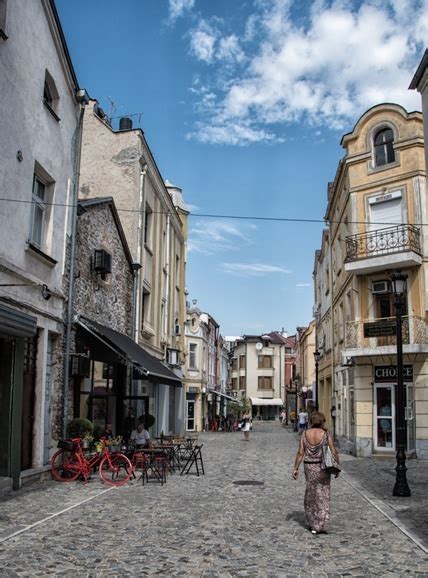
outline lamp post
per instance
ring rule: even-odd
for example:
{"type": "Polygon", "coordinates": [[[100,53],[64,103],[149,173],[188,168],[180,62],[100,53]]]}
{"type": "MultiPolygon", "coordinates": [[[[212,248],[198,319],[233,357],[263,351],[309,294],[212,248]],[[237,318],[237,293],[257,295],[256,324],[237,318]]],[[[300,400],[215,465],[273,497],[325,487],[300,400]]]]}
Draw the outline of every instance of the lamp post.
{"type": "Polygon", "coordinates": [[[406,497],[410,496],[411,494],[406,477],[406,445],[407,431],[405,417],[405,394],[403,374],[403,357],[402,334],[402,316],[404,308],[404,297],[406,293],[406,288],[407,276],[398,271],[390,276],[395,303],[396,323],[397,361],[397,380],[395,400],[396,410],[396,422],[395,426],[396,438],[396,447],[397,451],[396,456],[397,463],[396,468],[396,479],[393,491],[393,496],[406,497]]]}
{"type": "Polygon", "coordinates": [[[294,431],[298,432],[298,394],[299,396],[298,389],[298,382],[296,379],[294,383],[295,385],[295,414],[294,431]]]}
{"type": "Polygon", "coordinates": [[[315,365],[315,410],[317,411],[319,410],[318,393],[319,371],[319,361],[321,354],[317,349],[316,349],[313,354],[314,355],[315,365]]]}

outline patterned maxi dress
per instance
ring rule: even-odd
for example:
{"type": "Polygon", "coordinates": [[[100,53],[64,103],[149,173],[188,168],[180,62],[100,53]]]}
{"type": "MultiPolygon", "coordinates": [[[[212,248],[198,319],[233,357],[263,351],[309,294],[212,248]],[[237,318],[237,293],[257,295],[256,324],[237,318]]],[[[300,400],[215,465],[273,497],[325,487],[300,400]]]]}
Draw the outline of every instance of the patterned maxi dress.
{"type": "Polygon", "coordinates": [[[303,434],[304,452],[304,470],[306,481],[306,488],[304,500],[305,513],[308,524],[312,530],[318,531],[326,531],[330,520],[330,475],[321,469],[322,453],[322,446],[326,441],[327,431],[319,444],[313,445],[308,442],[305,434],[303,434]]]}

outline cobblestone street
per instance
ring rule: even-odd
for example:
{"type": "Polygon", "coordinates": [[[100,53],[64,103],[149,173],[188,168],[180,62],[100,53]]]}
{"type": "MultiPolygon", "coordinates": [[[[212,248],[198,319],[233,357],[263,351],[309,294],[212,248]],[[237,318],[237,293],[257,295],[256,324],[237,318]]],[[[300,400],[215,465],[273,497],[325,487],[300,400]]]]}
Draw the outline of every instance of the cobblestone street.
{"type": "Polygon", "coordinates": [[[206,476],[169,476],[166,485],[151,484],[144,486],[135,481],[122,488],[106,489],[96,477],[87,485],[77,482],[68,485],[49,481],[25,488],[0,505],[0,576],[60,575],[65,576],[205,576],[428,576],[428,541],[423,528],[418,535],[414,517],[418,509],[418,520],[427,520],[427,501],[422,492],[428,470],[426,462],[410,462],[408,476],[413,495],[407,502],[390,498],[393,480],[388,466],[394,467],[393,461],[369,460],[374,465],[366,467],[367,461],[343,455],[344,475],[332,482],[332,516],[330,532],[326,535],[312,535],[306,528],[303,512],[304,479],[302,475],[297,483],[290,478],[297,442],[297,434],[272,422],[256,422],[249,443],[244,442],[240,433],[201,433],[206,476]],[[263,485],[234,485],[234,481],[259,480],[263,485]],[[379,485],[373,480],[378,475],[379,485]]]}

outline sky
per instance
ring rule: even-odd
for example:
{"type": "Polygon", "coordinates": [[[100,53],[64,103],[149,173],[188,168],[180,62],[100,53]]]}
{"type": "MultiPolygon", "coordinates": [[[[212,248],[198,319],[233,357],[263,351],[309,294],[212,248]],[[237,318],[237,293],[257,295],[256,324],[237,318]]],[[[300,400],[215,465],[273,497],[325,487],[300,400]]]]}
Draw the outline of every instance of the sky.
{"type": "Polygon", "coordinates": [[[291,334],[312,320],[314,253],[320,247],[329,181],[333,181],[338,163],[345,153],[339,142],[369,107],[384,102],[397,102],[409,111],[422,109],[419,93],[407,89],[425,50],[428,37],[428,0],[334,0],[55,0],[79,83],[111,117],[134,115],[134,122],[142,128],[163,178],[181,187],[190,213],[187,272],[188,299],[215,318],[223,335],[259,334],[282,329],[291,334]]]}

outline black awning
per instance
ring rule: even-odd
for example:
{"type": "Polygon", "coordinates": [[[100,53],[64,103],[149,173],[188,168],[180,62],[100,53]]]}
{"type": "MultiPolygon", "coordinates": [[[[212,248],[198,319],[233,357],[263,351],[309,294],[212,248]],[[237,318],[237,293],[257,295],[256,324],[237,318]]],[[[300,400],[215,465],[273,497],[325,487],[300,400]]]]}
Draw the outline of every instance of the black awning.
{"type": "Polygon", "coordinates": [[[98,336],[132,363],[141,375],[141,379],[149,379],[158,383],[181,387],[182,385],[181,379],[177,376],[159,360],[146,351],[129,337],[114,330],[84,317],[79,317],[77,323],[84,329],[98,336]]]}
{"type": "Polygon", "coordinates": [[[36,334],[37,330],[37,318],[16,309],[11,308],[5,305],[0,303],[0,332],[1,332],[7,335],[11,335],[15,337],[30,337],[36,334]]]}

